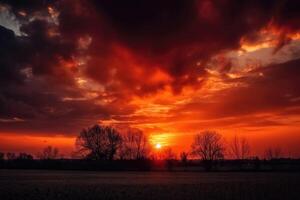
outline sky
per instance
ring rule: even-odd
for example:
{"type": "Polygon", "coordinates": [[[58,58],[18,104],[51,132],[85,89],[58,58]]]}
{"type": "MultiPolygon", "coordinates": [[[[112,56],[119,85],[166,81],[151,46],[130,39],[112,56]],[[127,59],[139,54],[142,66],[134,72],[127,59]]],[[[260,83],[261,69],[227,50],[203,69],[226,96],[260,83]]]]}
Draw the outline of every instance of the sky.
{"type": "Polygon", "coordinates": [[[64,155],[70,155],[74,149],[75,138],[82,129],[97,124],[112,125],[120,128],[129,126],[141,129],[148,135],[152,144],[161,144],[162,148],[171,147],[177,152],[189,149],[195,135],[204,130],[216,130],[228,141],[235,135],[246,137],[251,145],[251,155],[262,155],[265,149],[271,147],[280,147],[287,156],[300,157],[300,2],[295,0],[122,0],[0,0],[0,151],[23,152],[35,153],[47,145],[57,146],[64,155]]]}

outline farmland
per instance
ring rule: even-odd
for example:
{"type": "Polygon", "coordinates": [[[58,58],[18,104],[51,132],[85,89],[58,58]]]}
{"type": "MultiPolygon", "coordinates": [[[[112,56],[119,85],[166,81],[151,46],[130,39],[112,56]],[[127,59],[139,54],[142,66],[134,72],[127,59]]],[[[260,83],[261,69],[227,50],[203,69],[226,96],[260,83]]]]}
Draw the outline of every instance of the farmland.
{"type": "Polygon", "coordinates": [[[51,200],[58,199],[125,199],[176,199],[180,200],[189,199],[201,199],[205,200],[224,199],[232,200],[237,199],[243,200],[276,199],[297,199],[299,194],[300,182],[300,173],[270,172],[266,173],[260,172],[250,172],[246,173],[234,172],[203,173],[197,172],[98,172],[76,171],[16,170],[0,170],[0,200],[13,199],[38,199],[36,200],[47,199],[51,200]]]}

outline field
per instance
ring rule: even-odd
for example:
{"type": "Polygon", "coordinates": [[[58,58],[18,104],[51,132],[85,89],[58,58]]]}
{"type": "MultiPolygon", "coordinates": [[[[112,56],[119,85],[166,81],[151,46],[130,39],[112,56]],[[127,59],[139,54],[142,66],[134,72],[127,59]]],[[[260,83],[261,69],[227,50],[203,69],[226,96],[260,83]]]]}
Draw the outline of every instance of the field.
{"type": "Polygon", "coordinates": [[[0,170],[0,200],[13,199],[33,199],[40,200],[47,199],[51,200],[68,199],[72,200],[77,199],[108,199],[113,200],[118,199],[122,200],[131,199],[152,200],[170,199],[177,200],[192,199],[213,200],[217,199],[240,200],[261,200],[276,199],[280,200],[289,199],[299,199],[300,183],[300,173],[264,173],[260,172],[254,173],[211,173],[177,172],[97,172],[75,171],[48,171],[26,170],[0,170]]]}

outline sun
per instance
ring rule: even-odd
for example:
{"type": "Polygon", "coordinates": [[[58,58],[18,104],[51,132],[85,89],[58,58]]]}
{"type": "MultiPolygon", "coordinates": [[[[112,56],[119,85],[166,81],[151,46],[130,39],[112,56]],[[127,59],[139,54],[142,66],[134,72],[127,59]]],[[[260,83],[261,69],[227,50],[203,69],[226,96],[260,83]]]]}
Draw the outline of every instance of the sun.
{"type": "Polygon", "coordinates": [[[161,149],[162,145],[161,147],[161,144],[157,143],[155,146],[156,149],[161,149]]]}

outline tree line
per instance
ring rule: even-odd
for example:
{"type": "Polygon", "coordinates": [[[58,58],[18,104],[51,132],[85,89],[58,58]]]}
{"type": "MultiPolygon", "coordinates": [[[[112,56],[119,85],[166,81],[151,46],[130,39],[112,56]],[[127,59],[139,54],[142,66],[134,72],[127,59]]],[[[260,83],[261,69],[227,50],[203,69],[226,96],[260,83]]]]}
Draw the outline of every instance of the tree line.
{"type": "MultiPolygon", "coordinates": [[[[178,159],[177,156],[171,148],[164,148],[158,156],[157,153],[151,153],[151,149],[152,149],[147,136],[140,129],[131,128],[121,131],[111,126],[94,125],[94,126],[82,130],[77,137],[75,144],[76,150],[73,156],[78,159],[101,160],[105,160],[109,161],[116,160],[144,160],[149,159],[174,160],[178,159]]],[[[215,131],[210,131],[206,130],[195,135],[190,151],[184,151],[179,154],[179,158],[182,162],[187,162],[190,158],[195,159],[199,159],[207,163],[211,163],[217,160],[225,159],[225,156],[229,156],[231,159],[240,160],[250,159],[251,153],[250,155],[251,149],[248,140],[244,137],[235,136],[229,143],[225,143],[224,139],[221,134],[215,131]]],[[[38,153],[36,157],[41,160],[46,160],[63,158],[58,149],[50,146],[48,146],[38,153]]],[[[6,159],[11,160],[17,159],[22,160],[31,160],[35,157],[26,153],[21,153],[17,155],[14,153],[9,153],[5,154],[0,152],[0,160],[6,159]]],[[[277,146],[276,148],[267,148],[265,151],[265,159],[271,160],[282,157],[282,150],[277,146]]]]}

